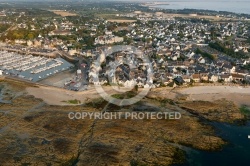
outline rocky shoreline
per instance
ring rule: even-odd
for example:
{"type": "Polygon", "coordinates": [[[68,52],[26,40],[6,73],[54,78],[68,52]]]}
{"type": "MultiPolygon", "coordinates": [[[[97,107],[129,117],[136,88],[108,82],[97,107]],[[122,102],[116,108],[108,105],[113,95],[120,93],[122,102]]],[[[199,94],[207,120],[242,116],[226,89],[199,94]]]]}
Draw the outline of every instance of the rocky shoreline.
{"type": "Polygon", "coordinates": [[[159,98],[152,95],[133,105],[128,107],[119,107],[107,104],[105,101],[99,100],[76,106],[54,106],[46,104],[42,99],[38,99],[30,95],[25,91],[27,85],[1,81],[0,84],[4,86],[2,89],[12,95],[12,104],[0,104],[1,117],[0,128],[0,162],[4,165],[10,164],[15,165],[25,164],[36,165],[70,165],[74,164],[83,165],[125,165],[171,165],[185,162],[185,152],[177,146],[181,145],[201,150],[210,151],[217,151],[222,149],[228,143],[216,135],[213,127],[204,122],[200,117],[212,121],[218,121],[222,122],[233,121],[241,118],[238,111],[237,107],[226,101],[219,101],[214,103],[185,101],[186,97],[178,94],[176,99],[166,98],[159,98]],[[165,110],[170,111],[176,111],[182,113],[182,118],[178,120],[149,120],[145,119],[141,120],[127,120],[123,119],[117,120],[95,120],[91,119],[77,120],[70,120],[67,113],[76,111],[97,112],[102,111],[106,105],[107,111],[126,111],[137,110],[141,108],[146,108],[153,111],[165,110]],[[228,117],[225,106],[233,108],[228,117]],[[225,109],[220,115],[215,109],[225,107],[225,109]],[[206,107],[213,105],[214,112],[206,107]]]}

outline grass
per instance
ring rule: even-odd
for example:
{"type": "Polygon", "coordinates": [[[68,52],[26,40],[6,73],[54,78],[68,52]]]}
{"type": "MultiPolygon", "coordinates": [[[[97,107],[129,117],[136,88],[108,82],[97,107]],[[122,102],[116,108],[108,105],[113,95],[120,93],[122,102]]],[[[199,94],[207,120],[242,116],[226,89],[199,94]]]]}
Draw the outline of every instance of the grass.
{"type": "Polygon", "coordinates": [[[137,94],[136,93],[132,91],[128,91],[128,92],[120,94],[116,94],[112,95],[113,98],[120,99],[129,99],[136,96],[137,94]]]}
{"type": "Polygon", "coordinates": [[[76,13],[72,13],[67,11],[59,10],[53,10],[51,11],[57,15],[59,15],[63,17],[70,16],[77,16],[77,14],[76,13]]]}
{"type": "Polygon", "coordinates": [[[61,101],[69,104],[76,104],[74,105],[78,104],[81,104],[81,101],[76,99],[72,100],[64,101],[61,101]]]}
{"type": "Polygon", "coordinates": [[[88,107],[91,107],[101,109],[99,108],[103,108],[107,105],[107,101],[106,101],[102,98],[95,98],[97,99],[92,99],[92,100],[84,104],[88,107]]]}
{"type": "Polygon", "coordinates": [[[38,87],[38,86],[31,82],[25,81],[21,81],[17,79],[13,78],[3,78],[5,79],[0,79],[0,83],[5,83],[9,84],[12,88],[12,89],[17,91],[22,90],[23,90],[28,87],[38,87]]]}
{"type": "Polygon", "coordinates": [[[161,100],[156,100],[160,102],[161,107],[164,107],[165,109],[166,105],[166,104],[175,105],[175,102],[173,100],[169,99],[159,99],[161,100]]]}
{"type": "Polygon", "coordinates": [[[248,116],[250,116],[250,108],[244,105],[245,106],[241,106],[240,109],[240,111],[243,115],[248,116]]]}

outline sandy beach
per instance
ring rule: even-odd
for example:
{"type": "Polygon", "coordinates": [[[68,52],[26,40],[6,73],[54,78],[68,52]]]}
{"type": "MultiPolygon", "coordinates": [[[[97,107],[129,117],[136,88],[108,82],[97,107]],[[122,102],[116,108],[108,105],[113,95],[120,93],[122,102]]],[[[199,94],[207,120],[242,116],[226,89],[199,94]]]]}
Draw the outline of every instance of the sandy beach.
{"type": "MultiPolygon", "coordinates": [[[[250,105],[250,87],[245,88],[238,86],[195,86],[197,87],[180,88],[182,89],[177,88],[173,89],[168,87],[164,88],[160,88],[154,89],[150,92],[149,92],[148,96],[155,96],[163,98],[174,99],[180,95],[185,95],[187,96],[186,100],[191,101],[196,101],[200,100],[205,101],[213,101],[221,99],[224,99],[235,102],[234,103],[239,106],[242,105],[250,105]]],[[[45,87],[41,86],[37,88],[35,87],[27,87],[26,90],[28,94],[44,100],[47,104],[54,105],[69,105],[68,103],[62,101],[67,101],[76,99],[82,102],[80,103],[85,103],[93,99],[102,98],[96,91],[94,87],[90,87],[89,90],[80,92],[71,91],[58,88],[50,87],[45,87]]],[[[116,94],[117,92],[108,86],[103,89],[109,94],[116,94]]]]}
{"type": "Polygon", "coordinates": [[[94,90],[96,89],[90,89],[86,91],[78,92],[66,90],[58,88],[50,87],[45,87],[42,86],[38,87],[30,87],[26,88],[26,92],[27,91],[29,95],[32,95],[43,100],[45,102],[50,105],[71,105],[66,102],[70,100],[76,100],[74,99],[81,101],[81,103],[83,103],[87,102],[91,99],[100,98],[99,94],[94,90]]]}
{"type": "MultiPolygon", "coordinates": [[[[84,91],[79,91],[77,92],[64,89],[60,88],[50,87],[41,86],[37,87],[28,87],[26,88],[26,92],[30,95],[34,96],[41,99],[45,102],[50,105],[72,105],[66,102],[75,99],[81,102],[81,104],[86,103],[94,99],[102,98],[101,97],[96,90],[94,86],[89,87],[88,90],[84,91]]],[[[110,86],[109,86],[102,87],[106,93],[111,95],[120,93],[124,93],[122,92],[118,92],[115,90],[110,86]]],[[[128,90],[125,88],[124,88],[119,89],[124,92],[128,90]]]]}
{"type": "Polygon", "coordinates": [[[199,100],[208,101],[212,101],[221,99],[225,99],[231,101],[232,101],[237,105],[246,105],[250,106],[250,87],[232,86],[196,86],[198,87],[193,87],[177,90],[179,93],[188,95],[188,96],[187,100],[191,100],[195,101],[199,100]]]}

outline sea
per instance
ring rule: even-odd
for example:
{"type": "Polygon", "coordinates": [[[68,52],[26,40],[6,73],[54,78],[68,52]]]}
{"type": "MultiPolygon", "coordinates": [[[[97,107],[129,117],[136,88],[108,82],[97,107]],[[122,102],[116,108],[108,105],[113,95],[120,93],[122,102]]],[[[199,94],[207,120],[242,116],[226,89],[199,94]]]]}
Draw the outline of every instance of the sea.
{"type": "Polygon", "coordinates": [[[157,5],[153,7],[155,7],[165,9],[200,9],[205,10],[224,11],[236,13],[239,13],[250,14],[250,0],[165,0],[160,2],[165,2],[169,4],[167,5],[157,5]]]}
{"type": "Polygon", "coordinates": [[[241,126],[223,123],[213,122],[209,125],[211,125],[215,128],[217,135],[224,139],[224,140],[228,142],[228,143],[221,151],[211,152],[198,150],[190,148],[191,149],[185,149],[187,156],[187,163],[186,163],[181,166],[185,165],[192,166],[223,166],[250,165],[250,140],[247,135],[250,135],[250,122],[248,121],[247,125],[241,126]]]}

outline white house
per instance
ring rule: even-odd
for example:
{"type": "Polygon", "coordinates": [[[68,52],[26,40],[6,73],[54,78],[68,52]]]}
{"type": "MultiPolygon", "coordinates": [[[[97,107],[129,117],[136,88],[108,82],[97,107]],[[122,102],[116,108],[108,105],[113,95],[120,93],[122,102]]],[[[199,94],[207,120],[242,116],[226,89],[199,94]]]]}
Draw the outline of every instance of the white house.
{"type": "Polygon", "coordinates": [[[175,61],[178,59],[177,55],[172,55],[171,58],[174,62],[175,61]]]}
{"type": "Polygon", "coordinates": [[[125,87],[130,88],[136,85],[137,83],[133,80],[129,80],[131,81],[127,80],[124,84],[125,87]]]}
{"type": "Polygon", "coordinates": [[[141,81],[137,83],[137,86],[141,88],[145,86],[144,85],[141,81]]]}
{"type": "Polygon", "coordinates": [[[70,53],[68,54],[72,56],[78,53],[80,53],[75,49],[71,49],[67,52],[70,53]]]}
{"type": "Polygon", "coordinates": [[[190,76],[186,75],[183,75],[182,78],[185,82],[186,83],[190,83],[191,81],[191,80],[190,76]]]}
{"type": "Polygon", "coordinates": [[[27,41],[27,46],[32,46],[33,44],[34,43],[30,40],[27,41]]]}
{"type": "Polygon", "coordinates": [[[206,62],[204,58],[200,57],[198,60],[200,64],[204,64],[206,62]]]}
{"type": "Polygon", "coordinates": [[[81,75],[82,73],[82,72],[79,68],[77,71],[77,75],[81,75]]]}
{"type": "Polygon", "coordinates": [[[124,38],[123,37],[113,36],[113,35],[108,37],[106,36],[100,36],[96,38],[95,39],[95,44],[102,44],[100,45],[106,44],[110,44],[114,43],[123,42],[124,38]]]}
{"type": "Polygon", "coordinates": [[[219,78],[220,77],[216,75],[212,75],[211,77],[210,75],[209,81],[214,82],[218,82],[219,78]]]}

